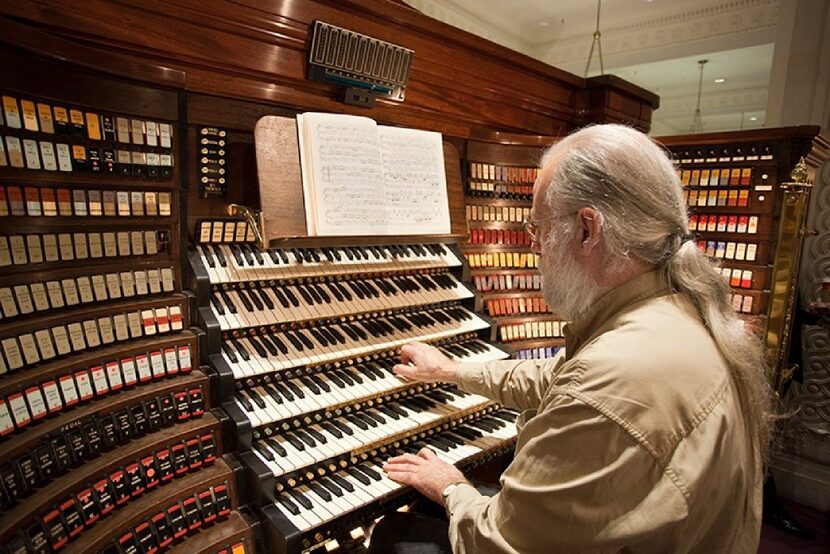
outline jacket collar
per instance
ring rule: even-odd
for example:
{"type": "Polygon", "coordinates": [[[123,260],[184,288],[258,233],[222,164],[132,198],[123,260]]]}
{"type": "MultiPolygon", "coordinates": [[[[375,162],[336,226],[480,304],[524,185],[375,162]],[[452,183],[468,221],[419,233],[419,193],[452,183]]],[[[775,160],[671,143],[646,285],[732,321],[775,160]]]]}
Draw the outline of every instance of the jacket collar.
{"type": "Polygon", "coordinates": [[[611,290],[597,300],[591,308],[577,320],[566,325],[564,329],[567,359],[572,358],[589,339],[593,338],[604,325],[616,315],[630,306],[648,298],[671,294],[671,288],[664,270],[656,269],[638,276],[611,290]]]}

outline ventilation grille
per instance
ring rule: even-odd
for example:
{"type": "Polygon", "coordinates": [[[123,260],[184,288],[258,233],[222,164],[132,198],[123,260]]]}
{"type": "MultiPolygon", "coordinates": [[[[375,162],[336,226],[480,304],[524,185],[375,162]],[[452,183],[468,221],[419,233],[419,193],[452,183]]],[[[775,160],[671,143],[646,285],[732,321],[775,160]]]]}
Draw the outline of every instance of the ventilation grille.
{"type": "Polygon", "coordinates": [[[412,50],[376,39],[319,21],[315,21],[312,30],[312,40],[309,55],[309,66],[308,77],[312,80],[337,83],[347,86],[366,89],[378,94],[382,94],[396,100],[403,100],[405,87],[408,81],[413,54],[412,50]]]}

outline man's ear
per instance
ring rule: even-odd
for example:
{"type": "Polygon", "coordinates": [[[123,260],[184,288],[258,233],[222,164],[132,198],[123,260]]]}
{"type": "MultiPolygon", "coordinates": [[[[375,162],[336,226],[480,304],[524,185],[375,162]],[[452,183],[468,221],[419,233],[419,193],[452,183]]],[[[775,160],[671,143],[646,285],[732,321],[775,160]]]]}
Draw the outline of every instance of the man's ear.
{"type": "Polygon", "coordinates": [[[581,255],[589,255],[599,243],[602,231],[602,216],[597,210],[592,207],[584,207],[577,211],[576,217],[577,229],[581,239],[579,249],[581,255]]]}

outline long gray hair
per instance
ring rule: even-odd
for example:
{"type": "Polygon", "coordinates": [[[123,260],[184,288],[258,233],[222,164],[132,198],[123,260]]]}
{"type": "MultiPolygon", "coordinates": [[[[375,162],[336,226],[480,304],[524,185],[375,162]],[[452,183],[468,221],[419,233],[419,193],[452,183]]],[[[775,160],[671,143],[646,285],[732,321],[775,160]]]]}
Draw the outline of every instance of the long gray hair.
{"type": "Polygon", "coordinates": [[[760,454],[759,461],[765,461],[772,432],[771,408],[773,395],[768,383],[763,345],[758,337],[748,331],[730,305],[730,286],[721,274],[692,241],[683,238],[689,234],[688,215],[682,192],[682,186],[671,161],[663,150],[645,134],[623,125],[598,125],[585,128],[555,143],[544,155],[542,168],[554,157],[555,165],[544,200],[552,213],[567,214],[589,205],[599,212],[606,246],[611,255],[609,269],[633,259],[664,269],[673,288],[691,300],[730,368],[746,428],[760,454]]]}

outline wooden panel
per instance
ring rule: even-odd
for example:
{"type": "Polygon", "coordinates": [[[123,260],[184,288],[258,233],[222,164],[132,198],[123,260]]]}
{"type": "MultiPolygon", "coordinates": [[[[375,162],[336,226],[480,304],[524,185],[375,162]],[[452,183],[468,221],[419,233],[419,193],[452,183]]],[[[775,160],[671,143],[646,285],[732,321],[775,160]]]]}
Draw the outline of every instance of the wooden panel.
{"type": "Polygon", "coordinates": [[[230,547],[240,544],[244,547],[243,552],[253,553],[255,549],[254,542],[254,536],[251,523],[240,511],[234,511],[229,515],[227,520],[214,525],[185,541],[170,548],[169,554],[216,554],[221,551],[237,553],[230,547]]]}
{"type": "Polygon", "coordinates": [[[305,81],[306,47],[310,23],[318,19],[409,48],[415,52],[404,103],[381,99],[371,113],[375,120],[465,137],[475,127],[560,135],[588,121],[603,120],[603,111],[592,92],[613,87],[633,102],[613,108],[613,118],[644,126],[642,106],[656,107],[656,97],[621,81],[585,80],[422,15],[395,2],[364,0],[319,0],[303,2],[281,2],[177,0],[161,3],[127,0],[118,3],[90,0],[83,10],[69,9],[60,0],[40,0],[31,2],[2,4],[0,13],[13,17],[55,42],[15,37],[32,48],[65,52],[68,43],[82,45],[81,52],[103,50],[107,68],[139,66],[145,76],[150,68],[165,68],[184,75],[185,88],[192,91],[262,101],[299,109],[333,111],[365,115],[366,109],[341,104],[339,90],[330,85],[305,81]]]}

